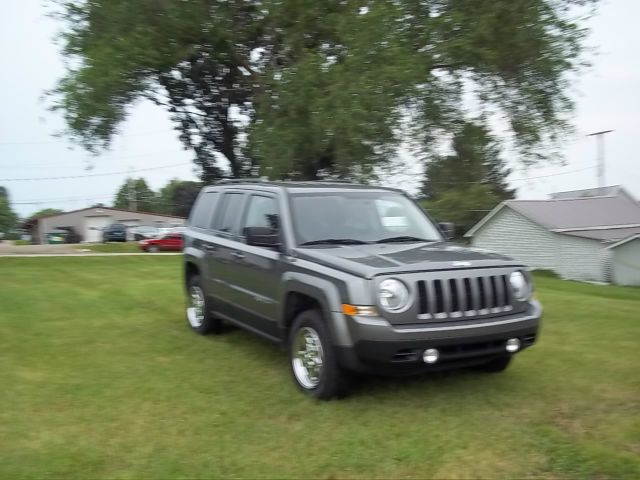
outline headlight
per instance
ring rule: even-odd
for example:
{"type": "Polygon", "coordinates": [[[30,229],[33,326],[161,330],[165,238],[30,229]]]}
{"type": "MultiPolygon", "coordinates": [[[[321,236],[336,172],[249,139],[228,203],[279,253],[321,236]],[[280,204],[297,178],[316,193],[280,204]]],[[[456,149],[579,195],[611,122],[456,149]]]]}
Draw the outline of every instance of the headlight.
{"type": "Polygon", "coordinates": [[[381,282],[378,287],[378,299],[382,308],[390,312],[397,312],[405,310],[409,306],[410,302],[409,292],[405,284],[398,280],[394,279],[386,279],[381,282]]]}
{"type": "Polygon", "coordinates": [[[520,301],[524,301],[529,300],[531,295],[532,291],[531,285],[529,281],[521,271],[516,271],[511,273],[509,277],[509,281],[512,291],[513,295],[516,299],[520,301]]]}

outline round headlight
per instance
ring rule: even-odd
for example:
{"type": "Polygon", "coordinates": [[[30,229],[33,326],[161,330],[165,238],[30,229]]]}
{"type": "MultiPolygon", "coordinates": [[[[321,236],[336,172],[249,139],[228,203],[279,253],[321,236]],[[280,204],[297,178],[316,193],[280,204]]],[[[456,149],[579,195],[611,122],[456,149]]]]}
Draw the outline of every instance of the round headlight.
{"type": "Polygon", "coordinates": [[[386,279],[379,284],[378,291],[378,299],[382,308],[390,312],[398,312],[406,309],[410,304],[409,292],[405,284],[398,280],[394,279],[386,279]]]}
{"type": "Polygon", "coordinates": [[[517,300],[524,301],[528,300],[531,294],[531,287],[529,282],[525,276],[521,271],[515,271],[509,276],[509,280],[511,287],[513,295],[517,300]]]}

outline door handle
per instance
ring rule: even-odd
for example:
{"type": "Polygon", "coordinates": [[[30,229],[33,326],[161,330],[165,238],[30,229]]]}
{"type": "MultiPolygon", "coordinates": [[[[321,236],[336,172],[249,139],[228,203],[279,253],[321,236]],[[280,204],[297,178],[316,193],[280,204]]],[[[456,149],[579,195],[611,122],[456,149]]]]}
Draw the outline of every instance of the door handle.
{"type": "Polygon", "coordinates": [[[212,244],[206,243],[205,242],[204,247],[205,249],[209,251],[214,251],[216,250],[216,246],[212,244]]]}
{"type": "Polygon", "coordinates": [[[237,259],[239,260],[244,258],[244,254],[240,252],[236,251],[234,251],[233,253],[232,251],[232,256],[237,259]]]}

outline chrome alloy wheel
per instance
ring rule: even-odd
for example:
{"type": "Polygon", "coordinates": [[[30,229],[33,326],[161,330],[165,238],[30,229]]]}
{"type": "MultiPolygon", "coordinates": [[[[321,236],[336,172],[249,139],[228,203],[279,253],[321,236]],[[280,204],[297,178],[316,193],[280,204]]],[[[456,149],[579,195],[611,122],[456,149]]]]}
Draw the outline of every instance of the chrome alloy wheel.
{"type": "Polygon", "coordinates": [[[300,385],[306,389],[313,389],[319,385],[323,364],[323,350],[320,338],[316,330],[310,327],[303,327],[298,330],[293,346],[292,359],[292,363],[294,374],[300,385]]]}
{"type": "Polygon", "coordinates": [[[187,316],[189,322],[193,328],[198,328],[202,326],[205,316],[205,298],[203,290],[198,285],[192,285],[189,290],[189,301],[190,305],[187,310],[187,316]]]}

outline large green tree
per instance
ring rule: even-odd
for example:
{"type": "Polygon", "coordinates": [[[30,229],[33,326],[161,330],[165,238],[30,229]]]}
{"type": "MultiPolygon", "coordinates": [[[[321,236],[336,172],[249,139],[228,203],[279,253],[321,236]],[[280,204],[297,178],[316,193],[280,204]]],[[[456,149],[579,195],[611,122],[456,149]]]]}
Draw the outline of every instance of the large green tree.
{"type": "Polygon", "coordinates": [[[11,208],[8,190],[4,187],[0,185],[0,233],[6,234],[16,227],[16,225],[18,218],[14,211],[11,208]]]}
{"type": "Polygon", "coordinates": [[[151,189],[143,178],[134,179],[132,178],[127,178],[124,183],[119,189],[116,194],[113,207],[127,210],[132,209],[136,211],[147,212],[157,212],[162,211],[161,202],[153,190],[151,189]]]}
{"type": "Polygon", "coordinates": [[[63,52],[70,60],[67,73],[54,91],[54,107],[63,110],[70,135],[94,151],[106,146],[136,98],[148,97],[169,109],[184,146],[192,149],[207,181],[222,175],[222,158],[227,158],[233,177],[249,173],[258,160],[264,173],[277,177],[296,175],[312,179],[321,174],[362,177],[391,158],[394,147],[407,136],[432,146],[432,139],[455,129],[456,122],[468,115],[466,98],[474,97],[486,114],[497,114],[506,119],[524,162],[543,161],[567,126],[567,115],[573,107],[567,93],[570,73],[580,67],[584,30],[576,23],[579,8],[596,0],[374,0],[312,1],[290,0],[61,0],[63,52]]]}

